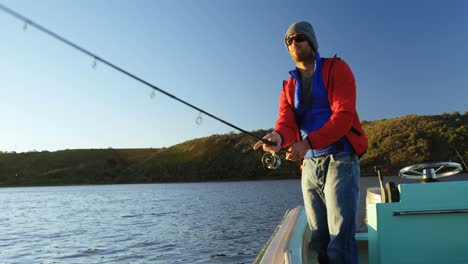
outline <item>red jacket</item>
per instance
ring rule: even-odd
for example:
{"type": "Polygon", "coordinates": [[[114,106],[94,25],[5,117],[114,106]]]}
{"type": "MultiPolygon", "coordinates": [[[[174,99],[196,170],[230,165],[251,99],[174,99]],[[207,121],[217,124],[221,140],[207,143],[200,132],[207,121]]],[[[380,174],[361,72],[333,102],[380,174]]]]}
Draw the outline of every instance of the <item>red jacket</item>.
{"type": "MultiPolygon", "coordinates": [[[[313,149],[318,149],[326,147],[334,143],[344,136],[346,137],[358,155],[364,154],[368,147],[368,141],[362,128],[360,122],[356,109],[356,89],[355,80],[352,72],[347,63],[336,57],[323,60],[322,69],[323,78],[329,101],[332,114],[329,120],[319,129],[308,134],[307,138],[313,149]]],[[[301,140],[299,127],[296,121],[294,104],[296,81],[292,76],[288,80],[283,82],[283,88],[279,98],[279,116],[274,131],[280,134],[283,140],[282,147],[287,147],[301,140]]]]}

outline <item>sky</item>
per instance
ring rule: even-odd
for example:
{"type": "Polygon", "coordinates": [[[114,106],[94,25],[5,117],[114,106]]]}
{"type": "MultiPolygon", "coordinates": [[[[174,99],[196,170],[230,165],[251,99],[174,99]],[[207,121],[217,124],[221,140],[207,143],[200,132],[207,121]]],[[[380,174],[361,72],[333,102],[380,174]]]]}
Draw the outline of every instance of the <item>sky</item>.
{"type": "MultiPolygon", "coordinates": [[[[7,6],[56,33],[154,85],[247,131],[272,128],[277,117],[278,98],[283,82],[295,66],[284,45],[284,33],[293,22],[305,20],[314,26],[322,57],[331,57],[336,54],[348,63],[355,76],[357,88],[357,110],[362,120],[370,121],[399,117],[411,114],[430,115],[457,112],[463,113],[468,110],[468,1],[406,1],[354,1],[196,0],[0,0],[0,4],[7,6]]],[[[0,151],[14,151],[19,152],[91,148],[153,148],[168,147],[191,139],[238,131],[203,114],[201,124],[196,123],[198,112],[136,81],[99,62],[93,68],[93,58],[79,52],[5,13],[0,12],[0,121],[0,151]]]]}

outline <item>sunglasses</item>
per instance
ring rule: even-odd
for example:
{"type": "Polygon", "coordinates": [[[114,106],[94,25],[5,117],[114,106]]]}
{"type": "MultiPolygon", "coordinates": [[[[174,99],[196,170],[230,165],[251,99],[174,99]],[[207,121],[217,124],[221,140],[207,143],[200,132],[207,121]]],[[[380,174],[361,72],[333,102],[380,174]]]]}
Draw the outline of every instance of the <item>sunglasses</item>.
{"type": "Polygon", "coordinates": [[[302,34],[300,34],[287,38],[286,42],[287,46],[291,45],[293,42],[294,40],[297,43],[302,42],[307,40],[306,36],[302,34]]]}

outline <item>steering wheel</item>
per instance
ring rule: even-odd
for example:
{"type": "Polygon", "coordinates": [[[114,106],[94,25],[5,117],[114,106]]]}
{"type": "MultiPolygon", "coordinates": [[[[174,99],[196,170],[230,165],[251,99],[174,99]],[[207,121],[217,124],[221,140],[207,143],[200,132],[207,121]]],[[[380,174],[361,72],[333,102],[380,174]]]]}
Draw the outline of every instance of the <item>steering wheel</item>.
{"type": "Polygon", "coordinates": [[[437,177],[444,177],[453,175],[458,173],[462,171],[462,167],[459,163],[451,162],[439,162],[435,163],[424,163],[408,166],[404,168],[399,171],[399,176],[406,179],[419,179],[431,181],[437,181],[437,177]],[[438,175],[437,173],[442,170],[438,175]]]}

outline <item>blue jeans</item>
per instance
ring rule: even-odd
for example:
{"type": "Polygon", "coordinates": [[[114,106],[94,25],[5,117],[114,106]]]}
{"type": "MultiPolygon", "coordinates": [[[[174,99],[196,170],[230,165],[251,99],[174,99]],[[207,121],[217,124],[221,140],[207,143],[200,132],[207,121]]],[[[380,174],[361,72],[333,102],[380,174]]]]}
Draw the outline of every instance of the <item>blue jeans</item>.
{"type": "Polygon", "coordinates": [[[319,263],[340,264],[359,264],[357,246],[355,238],[357,211],[359,195],[359,178],[360,172],[359,161],[357,157],[354,153],[338,153],[317,158],[305,159],[302,166],[302,189],[305,208],[312,235],[311,246],[318,252],[319,263]]]}

